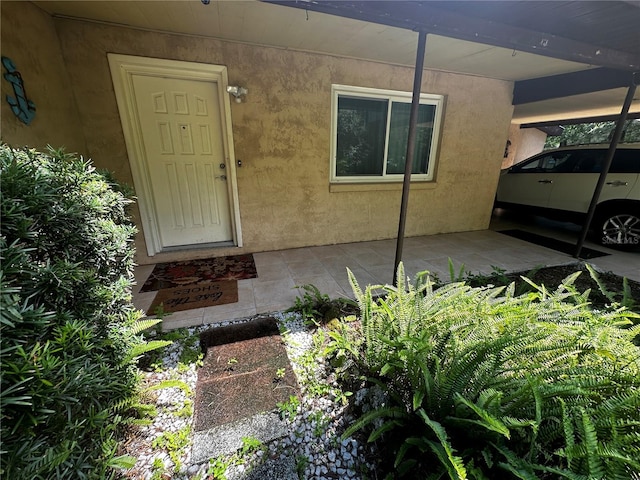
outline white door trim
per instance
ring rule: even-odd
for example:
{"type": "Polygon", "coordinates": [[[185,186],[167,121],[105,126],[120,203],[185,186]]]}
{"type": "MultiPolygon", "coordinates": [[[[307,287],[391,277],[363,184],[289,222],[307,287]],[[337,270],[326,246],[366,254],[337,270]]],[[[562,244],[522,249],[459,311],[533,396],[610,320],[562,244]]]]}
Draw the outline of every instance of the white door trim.
{"type": "Polygon", "coordinates": [[[226,89],[228,85],[227,70],[225,66],[115,54],[108,53],[108,59],[127,150],[140,210],[142,226],[148,255],[153,256],[162,250],[155,205],[153,200],[150,177],[147,166],[140,128],[140,124],[133,99],[134,93],[132,75],[146,75],[187,80],[216,81],[221,110],[220,115],[225,161],[227,168],[227,184],[231,214],[233,241],[236,246],[241,247],[242,241],[237,184],[235,152],[233,143],[230,102],[226,89]]]}

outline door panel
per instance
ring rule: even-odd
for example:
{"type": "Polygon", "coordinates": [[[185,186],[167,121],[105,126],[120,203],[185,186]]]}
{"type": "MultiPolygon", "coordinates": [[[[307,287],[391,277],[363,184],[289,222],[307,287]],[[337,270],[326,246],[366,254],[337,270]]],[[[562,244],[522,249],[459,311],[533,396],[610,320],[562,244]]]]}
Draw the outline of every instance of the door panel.
{"type": "MultiPolygon", "coordinates": [[[[606,158],[606,149],[578,149],[572,153],[573,160],[571,174],[557,175],[554,188],[549,200],[549,207],[557,209],[583,213],[587,212],[606,158]]],[[[620,162],[627,153],[617,151],[610,172],[606,177],[605,184],[599,198],[599,202],[615,199],[623,199],[628,197],[635,182],[636,175],[625,173],[617,173],[616,170],[625,170],[620,162]]]]}
{"type": "Polygon", "coordinates": [[[497,192],[497,199],[502,202],[546,208],[551,206],[551,200],[558,189],[558,182],[567,177],[566,172],[572,171],[576,160],[570,152],[561,151],[544,153],[513,167],[501,175],[497,192]]]}
{"type": "MultiPolygon", "coordinates": [[[[599,173],[576,173],[569,175],[559,175],[549,201],[549,207],[551,208],[583,213],[587,212],[599,177],[599,173]]],[[[629,174],[609,173],[606,178],[605,184],[599,198],[600,203],[613,199],[623,199],[628,197],[636,181],[635,175],[629,174]]]]}
{"type": "Polygon", "coordinates": [[[226,183],[224,149],[222,138],[221,117],[216,83],[212,81],[183,80],[147,75],[131,75],[146,165],[150,180],[155,213],[162,247],[166,247],[230,241],[232,236],[228,191],[226,183]]]}
{"type": "Polygon", "coordinates": [[[553,188],[549,175],[544,175],[531,173],[513,174],[507,173],[504,178],[501,178],[497,195],[498,200],[502,202],[541,207],[546,207],[553,188]]]}

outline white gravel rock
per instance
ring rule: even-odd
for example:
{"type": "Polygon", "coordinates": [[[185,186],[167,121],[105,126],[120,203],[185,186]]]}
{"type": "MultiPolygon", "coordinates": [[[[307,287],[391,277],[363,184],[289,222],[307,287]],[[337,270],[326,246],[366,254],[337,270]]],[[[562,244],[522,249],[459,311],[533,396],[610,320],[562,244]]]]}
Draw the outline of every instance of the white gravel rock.
{"type": "MultiPolygon", "coordinates": [[[[313,345],[312,335],[300,315],[289,313],[277,313],[272,315],[277,319],[284,334],[287,352],[294,371],[298,377],[303,393],[297,413],[290,421],[290,434],[269,444],[265,450],[243,459],[246,463],[233,466],[227,470],[228,480],[242,480],[250,476],[251,469],[262,461],[297,462],[307,462],[303,477],[307,480],[342,479],[360,480],[357,470],[370,471],[371,467],[362,455],[363,449],[355,439],[340,439],[341,432],[353,420],[344,418],[345,406],[333,400],[308,396],[301,378],[302,366],[297,362],[313,345]]],[[[177,432],[192,424],[192,417],[179,417],[174,414],[185,405],[185,400],[194,401],[197,372],[194,364],[186,368],[177,368],[182,348],[175,344],[167,348],[163,360],[164,371],[159,372],[143,373],[144,380],[149,386],[168,379],[177,379],[186,383],[192,391],[189,398],[181,388],[158,389],[156,405],[159,412],[151,425],[139,427],[137,435],[129,442],[127,451],[138,458],[136,465],[125,473],[126,477],[133,479],[149,479],[153,474],[154,458],[160,458],[171,478],[177,480],[190,480],[200,477],[204,479],[209,463],[191,463],[191,448],[185,448],[177,469],[167,453],[150,446],[165,431],[177,432]]],[[[325,369],[322,361],[318,361],[314,373],[317,381],[336,386],[335,380],[328,380],[324,377],[325,369]]],[[[354,397],[357,404],[366,404],[375,396],[366,391],[358,391],[354,397]]],[[[189,328],[189,333],[195,336],[212,325],[189,328]]],[[[243,322],[235,321],[215,325],[222,326],[243,322]]],[[[380,405],[384,402],[384,398],[375,398],[380,405]]]]}

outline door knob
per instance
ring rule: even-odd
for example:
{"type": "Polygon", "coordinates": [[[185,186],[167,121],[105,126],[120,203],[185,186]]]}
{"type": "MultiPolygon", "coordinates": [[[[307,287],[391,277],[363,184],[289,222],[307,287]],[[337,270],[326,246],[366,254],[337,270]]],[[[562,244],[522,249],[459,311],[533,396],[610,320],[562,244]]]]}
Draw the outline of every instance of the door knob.
{"type": "Polygon", "coordinates": [[[227,177],[226,175],[218,175],[220,176],[216,176],[213,178],[220,179],[226,181],[227,177]]]}

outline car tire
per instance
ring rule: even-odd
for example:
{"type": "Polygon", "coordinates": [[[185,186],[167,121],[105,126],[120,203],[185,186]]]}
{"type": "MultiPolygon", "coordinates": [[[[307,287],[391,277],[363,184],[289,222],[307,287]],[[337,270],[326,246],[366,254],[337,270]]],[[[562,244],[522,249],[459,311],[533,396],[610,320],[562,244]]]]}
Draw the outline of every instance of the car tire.
{"type": "Polygon", "coordinates": [[[628,209],[623,208],[607,210],[597,217],[597,222],[595,231],[598,241],[604,246],[623,249],[636,249],[640,248],[640,213],[632,211],[628,209]]]}

